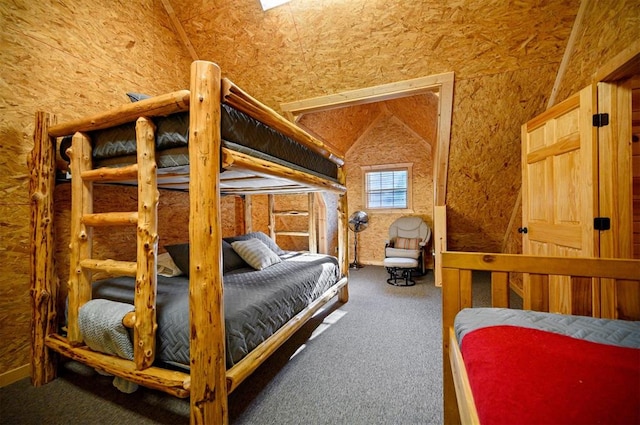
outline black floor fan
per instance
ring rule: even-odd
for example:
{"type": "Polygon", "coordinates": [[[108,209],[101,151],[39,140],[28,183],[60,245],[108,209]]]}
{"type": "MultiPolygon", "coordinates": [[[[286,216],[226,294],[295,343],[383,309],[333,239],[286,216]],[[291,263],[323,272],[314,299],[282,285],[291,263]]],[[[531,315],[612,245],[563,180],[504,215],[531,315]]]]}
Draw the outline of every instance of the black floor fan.
{"type": "Polygon", "coordinates": [[[362,211],[356,211],[349,217],[348,224],[349,228],[354,232],[354,260],[350,265],[349,263],[349,268],[356,269],[364,267],[363,265],[358,262],[358,233],[364,230],[368,227],[368,216],[366,212],[362,211]]]}

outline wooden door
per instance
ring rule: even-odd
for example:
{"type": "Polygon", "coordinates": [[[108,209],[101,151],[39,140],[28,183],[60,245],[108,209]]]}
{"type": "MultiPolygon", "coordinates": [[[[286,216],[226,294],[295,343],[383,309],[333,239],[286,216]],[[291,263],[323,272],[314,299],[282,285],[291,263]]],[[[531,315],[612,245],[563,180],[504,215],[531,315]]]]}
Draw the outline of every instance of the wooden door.
{"type": "MultiPolygon", "coordinates": [[[[600,258],[634,258],[634,214],[638,214],[638,209],[634,204],[634,196],[633,145],[639,144],[633,142],[633,109],[639,106],[633,104],[633,93],[638,83],[637,76],[613,82],[598,82],[598,112],[607,114],[609,118],[607,125],[598,128],[599,198],[599,215],[610,219],[610,230],[600,232],[600,258]]],[[[606,279],[601,279],[601,317],[638,320],[640,316],[640,287],[634,282],[606,279]]]]}
{"type": "MultiPolygon", "coordinates": [[[[598,257],[598,234],[593,227],[598,207],[597,133],[592,120],[596,109],[596,86],[592,85],[553,107],[522,126],[522,164],[523,176],[522,193],[523,223],[523,254],[530,255],[566,256],[577,257],[598,257]]],[[[591,283],[574,280],[572,290],[571,277],[557,277],[547,282],[531,276],[523,276],[524,309],[546,310],[568,314],[589,314],[594,303],[591,283]]]]}

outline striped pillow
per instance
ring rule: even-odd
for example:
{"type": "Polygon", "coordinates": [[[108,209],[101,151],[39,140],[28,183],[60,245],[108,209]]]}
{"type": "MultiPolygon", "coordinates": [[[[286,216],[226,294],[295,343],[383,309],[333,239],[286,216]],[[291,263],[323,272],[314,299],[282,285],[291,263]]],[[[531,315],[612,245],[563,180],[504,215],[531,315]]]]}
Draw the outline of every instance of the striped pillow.
{"type": "Polygon", "coordinates": [[[417,250],[419,249],[419,245],[420,239],[418,238],[405,238],[399,237],[395,239],[394,248],[400,249],[417,250]]]}
{"type": "Polygon", "coordinates": [[[252,267],[257,270],[261,270],[281,261],[280,257],[261,241],[255,238],[251,238],[243,241],[235,241],[231,243],[232,247],[241,258],[252,267]]]}

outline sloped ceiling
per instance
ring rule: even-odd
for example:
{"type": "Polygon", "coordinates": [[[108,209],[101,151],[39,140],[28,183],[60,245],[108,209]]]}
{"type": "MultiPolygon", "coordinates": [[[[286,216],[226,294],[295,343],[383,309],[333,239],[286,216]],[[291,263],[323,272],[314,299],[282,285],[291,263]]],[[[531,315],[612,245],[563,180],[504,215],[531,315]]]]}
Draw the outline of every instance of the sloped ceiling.
{"type": "MultiPolygon", "coordinates": [[[[449,249],[500,252],[517,204],[520,185],[520,125],[545,109],[580,5],[580,0],[544,0],[538,1],[504,0],[292,0],[287,4],[263,13],[257,0],[161,0],[171,4],[175,21],[179,23],[193,48],[193,57],[218,63],[224,75],[272,108],[279,110],[281,104],[454,71],[455,78],[447,192],[449,249]]],[[[324,124],[312,129],[341,152],[345,152],[380,112],[381,104],[325,113],[324,124]]],[[[385,108],[408,128],[428,143],[432,129],[424,127],[427,121],[405,116],[417,107],[386,104],[385,108]]]]}
{"type": "Polygon", "coordinates": [[[436,140],[437,124],[438,95],[431,93],[391,100],[303,114],[296,122],[308,131],[324,140],[344,156],[352,146],[372,124],[382,115],[395,116],[405,127],[432,148],[436,140]]]}
{"type": "Polygon", "coordinates": [[[481,74],[492,74],[560,62],[580,0],[515,1],[493,0],[427,0],[417,1],[395,0],[293,0],[288,4],[263,12],[257,0],[162,0],[170,2],[198,57],[218,63],[224,72],[239,85],[251,88],[254,95],[275,107],[280,103],[455,70],[457,78],[467,78],[481,74]]]}

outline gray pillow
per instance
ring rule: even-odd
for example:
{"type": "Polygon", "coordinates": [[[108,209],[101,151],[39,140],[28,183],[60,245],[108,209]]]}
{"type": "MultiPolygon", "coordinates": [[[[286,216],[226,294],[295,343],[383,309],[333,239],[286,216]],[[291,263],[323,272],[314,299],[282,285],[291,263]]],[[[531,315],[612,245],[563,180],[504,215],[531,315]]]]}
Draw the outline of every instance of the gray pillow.
{"type": "Polygon", "coordinates": [[[223,261],[224,273],[234,270],[243,268],[248,267],[248,264],[240,257],[229,243],[223,240],[222,244],[223,254],[223,261]]]}
{"type": "Polygon", "coordinates": [[[251,238],[246,240],[233,242],[231,245],[241,258],[256,270],[261,270],[278,263],[282,261],[278,255],[257,238],[251,238]]]}
{"type": "MultiPolygon", "coordinates": [[[[169,245],[164,247],[169,253],[174,262],[186,276],[189,274],[189,243],[182,243],[184,244],[169,245]]],[[[237,254],[229,243],[223,240],[222,242],[223,260],[223,274],[233,270],[248,267],[248,264],[237,254]]]]}
{"type": "Polygon", "coordinates": [[[279,247],[274,240],[264,233],[259,231],[251,232],[244,235],[230,237],[224,238],[224,241],[231,243],[235,241],[239,241],[246,240],[253,238],[258,239],[262,242],[274,252],[278,255],[284,255],[286,252],[279,247]]]}
{"type": "Polygon", "coordinates": [[[187,275],[189,274],[189,243],[182,243],[184,244],[169,245],[165,245],[164,247],[170,255],[173,261],[184,274],[187,275]]]}

